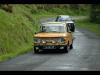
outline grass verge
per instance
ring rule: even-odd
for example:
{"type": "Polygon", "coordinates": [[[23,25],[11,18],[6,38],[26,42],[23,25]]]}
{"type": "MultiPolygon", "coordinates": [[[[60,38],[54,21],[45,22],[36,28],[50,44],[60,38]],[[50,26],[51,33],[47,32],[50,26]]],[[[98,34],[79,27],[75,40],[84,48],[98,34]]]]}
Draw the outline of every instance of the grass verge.
{"type": "Polygon", "coordinates": [[[84,20],[77,20],[76,23],[76,27],[83,28],[93,32],[100,36],[100,24],[92,23],[88,21],[90,20],[86,19],[84,20]]]}

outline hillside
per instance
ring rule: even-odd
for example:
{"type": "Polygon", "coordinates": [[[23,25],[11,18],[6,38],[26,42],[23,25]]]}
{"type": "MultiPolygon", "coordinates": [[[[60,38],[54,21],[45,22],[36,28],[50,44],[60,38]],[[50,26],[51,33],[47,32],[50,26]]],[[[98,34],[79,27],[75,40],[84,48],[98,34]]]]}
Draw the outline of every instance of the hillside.
{"type": "Polygon", "coordinates": [[[13,13],[10,13],[5,11],[1,9],[0,10],[0,60],[3,60],[7,58],[5,57],[9,57],[9,58],[17,55],[28,51],[29,50],[31,50],[32,46],[32,36],[34,32],[38,30],[38,27],[36,19],[38,18],[31,13],[30,12],[31,9],[28,8],[22,5],[14,5],[13,8],[13,13]]]}

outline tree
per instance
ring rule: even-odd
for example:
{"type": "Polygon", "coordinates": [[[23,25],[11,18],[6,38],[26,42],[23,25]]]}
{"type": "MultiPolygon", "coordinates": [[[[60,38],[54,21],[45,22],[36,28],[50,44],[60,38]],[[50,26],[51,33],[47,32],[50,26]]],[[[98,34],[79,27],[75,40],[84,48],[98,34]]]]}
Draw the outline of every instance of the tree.
{"type": "Polygon", "coordinates": [[[13,5],[11,4],[0,4],[0,8],[1,8],[8,12],[12,13],[13,11],[13,5]]]}
{"type": "Polygon", "coordinates": [[[91,7],[90,16],[90,20],[91,22],[100,23],[100,4],[92,4],[91,7]]]}

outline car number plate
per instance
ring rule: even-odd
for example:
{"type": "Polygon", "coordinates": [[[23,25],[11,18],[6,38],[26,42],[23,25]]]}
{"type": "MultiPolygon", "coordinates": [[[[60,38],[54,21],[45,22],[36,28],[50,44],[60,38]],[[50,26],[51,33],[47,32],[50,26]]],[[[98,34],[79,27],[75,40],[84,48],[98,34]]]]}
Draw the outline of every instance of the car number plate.
{"type": "Polygon", "coordinates": [[[44,49],[54,49],[54,46],[45,46],[44,49]]]}

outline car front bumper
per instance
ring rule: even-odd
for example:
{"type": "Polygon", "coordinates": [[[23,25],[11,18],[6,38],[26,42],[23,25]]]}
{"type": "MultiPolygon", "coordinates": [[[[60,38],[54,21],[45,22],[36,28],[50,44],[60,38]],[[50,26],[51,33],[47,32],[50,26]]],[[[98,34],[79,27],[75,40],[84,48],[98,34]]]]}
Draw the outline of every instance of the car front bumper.
{"type": "Polygon", "coordinates": [[[37,50],[41,49],[42,50],[48,50],[49,49],[50,50],[55,49],[56,50],[61,49],[59,50],[65,49],[67,45],[38,45],[33,47],[37,50]]]}

